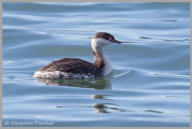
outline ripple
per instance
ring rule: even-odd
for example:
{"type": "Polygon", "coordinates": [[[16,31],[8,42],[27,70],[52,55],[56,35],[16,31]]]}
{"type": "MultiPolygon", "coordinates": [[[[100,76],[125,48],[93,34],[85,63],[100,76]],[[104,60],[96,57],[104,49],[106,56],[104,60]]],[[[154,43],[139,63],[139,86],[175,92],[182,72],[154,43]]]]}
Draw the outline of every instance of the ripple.
{"type": "Polygon", "coordinates": [[[65,2],[21,2],[3,3],[3,4],[3,59],[2,63],[3,69],[2,81],[3,99],[3,121],[28,121],[32,122],[37,121],[49,121],[54,122],[54,126],[78,126],[95,127],[100,126],[107,127],[111,126],[115,127],[136,126],[189,126],[190,122],[190,17],[190,3],[165,3],[135,2],[130,3],[88,2],[81,3],[65,2]],[[90,39],[97,31],[103,31],[112,33],[117,39],[132,42],[120,45],[114,44],[106,47],[105,50],[111,60],[113,67],[113,74],[107,77],[88,80],[35,79],[31,77],[33,73],[51,61],[66,57],[74,57],[84,59],[93,63],[93,57],[90,43],[90,39]]]}

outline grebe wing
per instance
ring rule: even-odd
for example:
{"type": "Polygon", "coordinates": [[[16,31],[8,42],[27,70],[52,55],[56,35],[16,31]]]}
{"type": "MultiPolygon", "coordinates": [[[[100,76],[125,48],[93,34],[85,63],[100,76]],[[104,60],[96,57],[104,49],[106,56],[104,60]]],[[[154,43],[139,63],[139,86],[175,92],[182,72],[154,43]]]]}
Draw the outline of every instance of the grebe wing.
{"type": "Polygon", "coordinates": [[[54,71],[58,71],[70,73],[87,74],[94,74],[95,70],[95,68],[93,64],[87,61],[76,58],[61,58],[63,59],[57,60],[52,62],[40,69],[40,71],[47,71],[51,72],[54,71]]]}

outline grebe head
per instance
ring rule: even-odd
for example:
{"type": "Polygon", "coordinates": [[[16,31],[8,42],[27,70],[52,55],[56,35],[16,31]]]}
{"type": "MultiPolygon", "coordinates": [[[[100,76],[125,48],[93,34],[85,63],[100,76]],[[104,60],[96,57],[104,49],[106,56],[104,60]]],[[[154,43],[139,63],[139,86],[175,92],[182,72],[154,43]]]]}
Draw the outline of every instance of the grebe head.
{"type": "Polygon", "coordinates": [[[109,58],[107,56],[103,50],[103,47],[110,44],[115,43],[122,43],[122,42],[115,39],[114,36],[109,33],[103,32],[98,32],[92,37],[91,42],[91,44],[94,56],[94,65],[100,70],[103,75],[106,75],[112,72],[112,66],[111,66],[109,58]]]}
{"type": "Polygon", "coordinates": [[[92,37],[91,42],[91,43],[93,50],[96,49],[102,48],[107,45],[114,43],[118,43],[118,44],[122,43],[122,42],[115,39],[114,36],[109,33],[103,32],[98,32],[92,37]]]}

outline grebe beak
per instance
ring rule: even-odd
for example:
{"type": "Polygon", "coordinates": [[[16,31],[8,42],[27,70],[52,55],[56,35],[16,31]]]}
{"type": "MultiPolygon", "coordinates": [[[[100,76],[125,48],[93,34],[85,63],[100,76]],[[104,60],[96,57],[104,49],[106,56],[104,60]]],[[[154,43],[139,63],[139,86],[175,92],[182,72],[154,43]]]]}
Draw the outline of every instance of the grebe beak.
{"type": "Polygon", "coordinates": [[[111,41],[113,42],[111,43],[115,43],[120,44],[124,42],[120,41],[119,41],[115,39],[111,41]]]}
{"type": "Polygon", "coordinates": [[[125,43],[133,43],[133,42],[121,41],[115,39],[111,42],[114,43],[120,44],[125,43]]]}

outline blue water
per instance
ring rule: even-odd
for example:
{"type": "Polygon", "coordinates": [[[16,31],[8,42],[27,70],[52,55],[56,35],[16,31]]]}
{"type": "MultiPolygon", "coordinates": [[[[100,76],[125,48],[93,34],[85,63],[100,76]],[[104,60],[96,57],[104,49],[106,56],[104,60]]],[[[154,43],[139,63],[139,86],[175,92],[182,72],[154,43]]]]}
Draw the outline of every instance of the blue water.
{"type": "Polygon", "coordinates": [[[85,3],[70,3],[30,2],[26,3],[20,2],[15,3],[11,2],[3,3],[3,73],[2,77],[3,93],[3,109],[2,113],[3,122],[3,126],[110,126],[190,126],[190,3],[154,3],[142,2],[135,3],[131,2],[123,3],[97,3],[93,2],[85,3]],[[51,61],[66,57],[75,57],[93,62],[93,57],[90,45],[90,39],[97,31],[103,31],[111,33],[118,39],[137,43],[119,45],[115,44],[106,47],[105,50],[111,61],[113,68],[113,75],[102,78],[87,80],[49,80],[32,78],[33,73],[51,61]]]}

